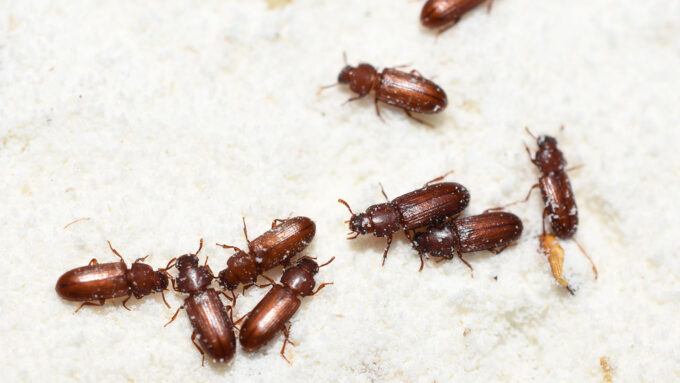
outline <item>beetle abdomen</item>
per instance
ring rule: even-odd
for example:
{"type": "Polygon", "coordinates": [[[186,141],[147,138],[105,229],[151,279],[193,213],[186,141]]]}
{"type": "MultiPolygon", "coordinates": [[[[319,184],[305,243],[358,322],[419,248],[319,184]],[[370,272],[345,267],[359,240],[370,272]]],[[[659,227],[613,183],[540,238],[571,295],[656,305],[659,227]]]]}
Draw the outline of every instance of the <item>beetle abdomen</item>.
{"type": "Polygon", "coordinates": [[[455,232],[458,234],[459,250],[461,253],[472,252],[504,247],[518,239],[523,231],[523,225],[520,219],[516,215],[505,212],[491,212],[473,216],[457,219],[451,222],[455,232]]]}
{"type": "Polygon", "coordinates": [[[75,301],[89,301],[93,300],[114,298],[129,295],[129,288],[126,276],[127,268],[125,264],[121,262],[111,262],[113,263],[95,264],[81,267],[70,270],[63,274],[58,280],[55,287],[56,292],[64,299],[75,301]]]}
{"type": "Polygon", "coordinates": [[[470,199],[469,193],[465,187],[457,183],[449,182],[443,182],[428,186],[395,198],[392,202],[401,212],[404,229],[408,230],[431,225],[440,222],[456,215],[466,208],[470,199]]]}
{"type": "Polygon", "coordinates": [[[545,209],[552,228],[556,235],[561,238],[570,238],[576,233],[578,224],[578,213],[574,196],[569,179],[565,171],[542,176],[539,182],[545,205],[545,209]]]}
{"type": "Polygon", "coordinates": [[[288,289],[280,285],[274,285],[271,289],[248,315],[240,331],[239,338],[242,347],[247,351],[254,351],[273,338],[276,333],[281,330],[287,321],[292,317],[299,307],[301,302],[299,298],[288,289]]]}
{"type": "Polygon", "coordinates": [[[235,337],[232,323],[223,304],[214,289],[208,289],[204,291],[193,295],[185,299],[185,307],[194,330],[198,334],[197,339],[203,350],[213,359],[218,362],[227,362],[233,357],[236,348],[235,343],[235,337]]]}
{"type": "Polygon", "coordinates": [[[447,97],[444,91],[435,83],[425,78],[412,74],[388,68],[383,70],[380,83],[376,90],[376,99],[383,102],[411,111],[422,113],[436,113],[442,111],[447,105],[447,97]]]}
{"type": "Polygon", "coordinates": [[[250,243],[250,247],[251,253],[255,258],[260,270],[266,270],[274,267],[289,259],[307,247],[314,237],[315,233],[315,223],[309,218],[301,216],[287,219],[258,237],[250,243]]]}

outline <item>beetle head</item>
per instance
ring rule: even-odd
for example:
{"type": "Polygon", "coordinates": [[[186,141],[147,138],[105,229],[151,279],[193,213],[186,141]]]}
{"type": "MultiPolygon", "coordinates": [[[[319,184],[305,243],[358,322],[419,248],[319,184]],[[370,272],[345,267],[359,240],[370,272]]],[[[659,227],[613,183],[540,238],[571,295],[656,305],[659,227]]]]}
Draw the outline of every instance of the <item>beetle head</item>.
{"type": "Polygon", "coordinates": [[[346,65],[341,71],[338,77],[338,83],[343,84],[347,84],[350,80],[352,76],[353,69],[350,65],[346,65]]]}

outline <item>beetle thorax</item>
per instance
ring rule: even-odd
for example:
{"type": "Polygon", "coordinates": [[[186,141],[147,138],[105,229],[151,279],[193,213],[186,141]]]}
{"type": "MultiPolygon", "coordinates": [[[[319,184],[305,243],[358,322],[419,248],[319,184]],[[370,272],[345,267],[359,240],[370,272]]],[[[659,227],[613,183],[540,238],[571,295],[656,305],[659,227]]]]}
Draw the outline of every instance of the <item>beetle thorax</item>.
{"type": "Polygon", "coordinates": [[[176,279],[178,288],[181,292],[191,294],[197,293],[206,289],[210,285],[212,278],[206,267],[202,266],[198,266],[196,267],[187,267],[182,269],[176,279]]]}
{"type": "Polygon", "coordinates": [[[257,266],[249,254],[239,250],[237,253],[230,257],[227,263],[227,267],[219,273],[219,281],[221,285],[227,289],[232,290],[236,288],[241,283],[250,283],[255,281],[258,273],[257,266]]]}
{"type": "Polygon", "coordinates": [[[566,162],[562,153],[557,147],[557,142],[552,136],[540,136],[537,140],[537,142],[539,149],[536,155],[536,164],[542,173],[547,174],[562,171],[566,165],[566,162]]]}
{"type": "Polygon", "coordinates": [[[341,72],[338,78],[339,83],[347,83],[352,91],[362,96],[367,94],[379,84],[380,77],[375,68],[369,64],[361,64],[356,67],[346,66],[341,72]]]}
{"type": "Polygon", "coordinates": [[[371,230],[375,236],[382,237],[391,235],[400,229],[401,225],[401,215],[396,206],[390,203],[384,203],[371,206],[365,211],[369,218],[371,230]]]}
{"type": "MultiPolygon", "coordinates": [[[[292,290],[296,294],[300,296],[307,296],[312,294],[315,284],[314,273],[310,271],[306,264],[299,264],[297,265],[284,271],[284,272],[281,278],[281,283],[292,290]]],[[[316,269],[318,272],[318,267],[316,269]]]]}
{"type": "Polygon", "coordinates": [[[422,252],[433,256],[451,258],[460,247],[460,242],[457,233],[448,225],[430,227],[426,232],[418,233],[414,239],[414,242],[417,249],[422,252]]]}

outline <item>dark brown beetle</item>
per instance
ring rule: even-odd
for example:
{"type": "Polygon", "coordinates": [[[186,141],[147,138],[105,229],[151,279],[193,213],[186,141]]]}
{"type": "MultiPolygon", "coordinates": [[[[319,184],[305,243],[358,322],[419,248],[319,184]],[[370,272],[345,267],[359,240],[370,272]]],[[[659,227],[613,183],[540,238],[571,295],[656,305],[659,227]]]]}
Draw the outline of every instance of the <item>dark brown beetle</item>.
{"type": "Polygon", "coordinates": [[[415,248],[422,254],[428,254],[432,256],[450,259],[457,255],[472,271],[471,265],[462,257],[462,253],[466,253],[487,250],[498,253],[520,237],[523,230],[523,224],[519,217],[513,214],[505,212],[486,212],[479,215],[456,219],[442,224],[428,227],[427,231],[416,234],[413,241],[415,248]]]}
{"type": "Polygon", "coordinates": [[[375,103],[376,113],[381,117],[378,102],[383,102],[403,109],[408,116],[417,121],[424,124],[429,124],[413,116],[411,112],[430,114],[441,112],[448,104],[446,93],[438,85],[422,76],[415,69],[408,73],[391,68],[385,68],[380,74],[371,64],[362,63],[355,67],[347,65],[343,68],[338,77],[338,84],[349,84],[350,89],[359,95],[346,100],[348,102],[357,100],[366,96],[375,89],[375,103]]]}
{"type": "Polygon", "coordinates": [[[204,362],[206,352],[215,362],[226,363],[233,357],[236,349],[234,331],[231,316],[231,306],[229,315],[219,296],[217,291],[208,287],[214,278],[213,274],[206,262],[203,266],[199,266],[198,254],[202,248],[203,242],[201,238],[199,250],[194,254],[181,255],[176,261],[176,266],[179,271],[177,278],[173,280],[173,288],[177,291],[190,295],[178,309],[166,326],[174,321],[181,309],[185,308],[193,328],[191,340],[202,355],[202,366],[204,362]],[[195,342],[198,337],[198,344],[195,342]]]}
{"type": "MultiPolygon", "coordinates": [[[[440,33],[456,24],[464,14],[471,10],[482,3],[487,0],[428,0],[423,7],[420,18],[423,25],[430,28],[440,28],[440,33]]],[[[489,0],[487,9],[491,8],[493,0],[489,0]]]]}
{"type": "Polygon", "coordinates": [[[355,239],[361,234],[371,233],[377,237],[387,237],[387,244],[383,256],[383,266],[392,241],[392,235],[399,230],[411,230],[436,224],[455,216],[467,207],[470,199],[469,193],[465,187],[457,183],[449,182],[434,183],[444,178],[443,176],[430,181],[422,188],[403,195],[389,202],[373,205],[368,208],[365,213],[354,214],[348,204],[342,198],[338,201],[347,207],[352,215],[349,221],[349,227],[354,236],[347,239],[355,239]]]}
{"type": "MultiPolygon", "coordinates": [[[[524,145],[532,163],[537,166],[541,174],[539,182],[531,187],[525,199],[512,203],[507,206],[522,202],[526,202],[530,197],[534,189],[540,187],[544,203],[543,218],[547,217],[554,233],[558,237],[564,239],[572,239],[590,262],[596,279],[598,274],[596,266],[583,248],[573,237],[578,227],[578,212],[573,191],[567,174],[566,161],[563,154],[557,147],[557,142],[555,138],[547,135],[542,135],[537,138],[526,128],[524,129],[536,140],[538,147],[536,154],[532,158],[530,149],[524,145]]],[[[545,234],[545,226],[542,233],[545,234]]]]}
{"type": "Polygon", "coordinates": [[[286,343],[292,343],[288,340],[290,327],[284,326],[295,313],[301,304],[300,297],[310,296],[316,294],[324,287],[333,283],[323,283],[314,291],[315,284],[314,275],[318,272],[319,268],[329,264],[334,258],[320,266],[312,259],[308,257],[302,257],[291,267],[285,269],[280,280],[281,284],[273,284],[272,288],[246,317],[239,334],[239,340],[243,348],[249,352],[254,351],[269,341],[280,331],[284,332],[285,339],[280,354],[288,361],[284,354],[286,343]]]}
{"type": "Polygon", "coordinates": [[[236,253],[228,259],[226,268],[220,272],[218,277],[220,285],[229,290],[234,290],[240,283],[247,284],[254,283],[258,275],[278,265],[285,264],[294,256],[306,248],[315,236],[315,223],[309,218],[301,216],[283,220],[277,219],[272,223],[272,228],[252,241],[248,240],[247,230],[244,219],[244,232],[248,245],[249,253],[233,246],[216,244],[221,247],[235,249],[236,253]]]}
{"type": "Polygon", "coordinates": [[[128,296],[122,303],[127,310],[126,302],[133,296],[139,299],[154,292],[160,292],[167,307],[170,308],[162,292],[168,288],[168,276],[167,269],[171,266],[154,271],[151,266],[142,263],[147,257],[138,259],[128,268],[122,256],[108,243],[111,250],[121,261],[101,264],[93,258],[88,265],[70,270],[63,274],[57,281],[55,291],[64,299],[74,301],[86,301],[77,308],[76,313],[85,305],[102,306],[106,299],[128,296]],[[99,303],[93,303],[88,301],[99,301],[99,303]]]}

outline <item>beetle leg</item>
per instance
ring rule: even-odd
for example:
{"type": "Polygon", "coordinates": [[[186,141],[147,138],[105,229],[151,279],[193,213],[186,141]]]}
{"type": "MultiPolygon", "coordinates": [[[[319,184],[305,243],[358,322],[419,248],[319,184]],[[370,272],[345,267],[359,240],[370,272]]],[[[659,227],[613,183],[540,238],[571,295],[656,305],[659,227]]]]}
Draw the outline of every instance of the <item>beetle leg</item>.
{"type": "Polygon", "coordinates": [[[335,283],[331,282],[325,282],[327,283],[323,283],[317,287],[316,291],[315,291],[309,294],[309,296],[315,295],[316,294],[323,288],[328,285],[332,285],[335,283]]]}
{"type": "Polygon", "coordinates": [[[203,350],[201,348],[196,342],[195,339],[197,335],[198,334],[194,331],[192,334],[191,339],[192,343],[194,344],[201,354],[202,356],[202,367],[204,366],[205,354],[203,350]]]}
{"type": "Polygon", "coordinates": [[[233,324],[236,325],[239,323],[248,316],[249,313],[246,313],[245,315],[240,318],[236,321],[233,321],[233,324]]]}
{"type": "Polygon", "coordinates": [[[234,302],[233,301],[232,297],[227,294],[225,294],[227,293],[221,290],[217,290],[219,291],[217,293],[222,295],[226,297],[230,302],[234,302]]]}
{"type": "Polygon", "coordinates": [[[278,223],[282,223],[286,220],[278,219],[278,218],[273,220],[271,228],[273,228],[279,225],[278,224],[278,223]]]}
{"type": "Polygon", "coordinates": [[[99,264],[98,263],[97,259],[96,258],[92,258],[90,262],[89,261],[88,266],[95,265],[99,264]]]}
{"type": "Polygon", "coordinates": [[[289,340],[290,329],[291,325],[289,324],[287,328],[285,325],[282,328],[282,333],[283,331],[285,337],[284,340],[282,348],[280,352],[281,356],[290,364],[292,364],[288,358],[286,358],[285,353],[285,348],[287,344],[288,343],[289,343],[294,346],[295,346],[295,344],[289,340]]]}
{"type": "Polygon", "coordinates": [[[588,259],[591,264],[595,277],[595,279],[598,279],[598,272],[596,267],[593,261],[582,246],[581,245],[576,239],[572,237],[571,240],[575,242],[584,256],[588,259]]]}
{"type": "Polygon", "coordinates": [[[136,263],[144,262],[150,255],[147,254],[147,255],[141,258],[138,258],[133,262],[136,263]]]}
{"type": "Polygon", "coordinates": [[[524,199],[516,201],[513,202],[503,206],[491,208],[484,211],[483,214],[494,211],[499,211],[503,210],[508,207],[512,206],[516,204],[523,203],[527,202],[531,195],[533,191],[534,190],[540,186],[539,184],[533,184],[528,193],[524,199]]]}
{"type": "Polygon", "coordinates": [[[406,109],[403,109],[408,116],[409,117],[414,120],[422,124],[430,127],[434,127],[433,125],[423,120],[417,118],[412,115],[411,112],[406,109]]]}
{"type": "Polygon", "coordinates": [[[410,71],[410,74],[423,78],[425,77],[421,74],[421,73],[414,69],[410,71]]]}
{"type": "Polygon", "coordinates": [[[494,0],[488,0],[486,8],[487,8],[487,13],[490,13],[491,10],[493,5],[494,0]]]}
{"type": "Polygon", "coordinates": [[[381,114],[380,108],[379,106],[379,102],[377,98],[374,99],[374,103],[376,111],[376,112],[378,116],[382,121],[384,124],[385,122],[385,121],[381,114]]]}
{"type": "Polygon", "coordinates": [[[382,266],[384,266],[387,254],[390,248],[392,241],[392,237],[391,235],[387,237],[387,245],[384,252],[383,257],[382,266]]]}
{"type": "Polygon", "coordinates": [[[470,268],[471,273],[471,277],[474,278],[473,270],[474,270],[472,266],[463,258],[461,253],[459,252],[457,252],[457,255],[460,260],[468,267],[470,268]]]}
{"type": "Polygon", "coordinates": [[[362,98],[366,96],[366,94],[362,95],[360,95],[353,97],[352,97],[348,99],[340,105],[344,105],[350,102],[355,101],[362,98]]]}
{"type": "Polygon", "coordinates": [[[75,310],[74,314],[78,312],[82,307],[87,306],[103,306],[105,302],[105,299],[101,299],[100,298],[99,303],[88,302],[84,302],[75,310]]]}
{"type": "Polygon", "coordinates": [[[181,309],[185,308],[183,303],[177,310],[169,322],[168,322],[162,327],[165,327],[174,321],[176,318],[181,309]]]}
{"type": "Polygon", "coordinates": [[[131,293],[130,295],[128,295],[126,299],[122,302],[123,307],[129,311],[131,311],[126,305],[127,301],[132,297],[131,293]]]}
{"type": "Polygon", "coordinates": [[[453,170],[450,170],[440,176],[437,177],[429,181],[424,184],[424,187],[430,186],[432,184],[440,181],[447,177],[449,175],[453,173],[453,170]]]}
{"type": "Polygon", "coordinates": [[[115,250],[112,246],[110,242],[110,241],[107,240],[107,242],[112,252],[120,258],[121,262],[125,263],[124,259],[123,258],[118,251],[115,250]]]}
{"type": "Polygon", "coordinates": [[[509,245],[508,245],[501,247],[497,247],[489,249],[487,250],[496,255],[500,253],[505,250],[505,249],[509,247],[509,245]]]}
{"type": "Polygon", "coordinates": [[[276,285],[276,282],[272,279],[263,274],[259,275],[261,276],[269,281],[269,283],[263,285],[259,285],[255,283],[251,284],[251,286],[254,285],[260,288],[263,288],[271,286],[276,285]]]}

